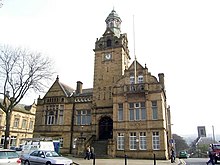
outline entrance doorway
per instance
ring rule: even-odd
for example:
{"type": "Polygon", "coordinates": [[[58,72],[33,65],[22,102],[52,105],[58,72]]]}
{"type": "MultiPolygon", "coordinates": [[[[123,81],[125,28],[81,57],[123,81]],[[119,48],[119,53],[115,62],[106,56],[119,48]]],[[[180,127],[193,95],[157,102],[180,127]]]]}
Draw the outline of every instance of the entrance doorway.
{"type": "Polygon", "coordinates": [[[102,117],[99,122],[99,139],[102,140],[107,139],[111,139],[113,136],[112,130],[113,128],[113,121],[110,117],[106,116],[104,117],[102,117]]]}

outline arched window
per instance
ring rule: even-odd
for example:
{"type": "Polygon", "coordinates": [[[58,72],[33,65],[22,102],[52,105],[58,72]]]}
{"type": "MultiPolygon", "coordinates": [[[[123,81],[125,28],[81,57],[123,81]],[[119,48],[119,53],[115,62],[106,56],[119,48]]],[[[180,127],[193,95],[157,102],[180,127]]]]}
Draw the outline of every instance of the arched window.
{"type": "Polygon", "coordinates": [[[47,124],[50,125],[55,124],[55,115],[53,111],[51,111],[48,113],[47,120],[47,124]]]}

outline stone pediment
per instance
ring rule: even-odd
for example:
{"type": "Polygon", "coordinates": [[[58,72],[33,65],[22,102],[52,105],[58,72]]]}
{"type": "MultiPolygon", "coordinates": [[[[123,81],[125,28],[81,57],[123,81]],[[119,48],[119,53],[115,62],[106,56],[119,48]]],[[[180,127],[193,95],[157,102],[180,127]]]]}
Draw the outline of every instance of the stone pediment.
{"type": "Polygon", "coordinates": [[[128,71],[134,71],[135,67],[135,61],[136,63],[136,70],[142,70],[145,68],[136,60],[137,61],[134,60],[130,66],[129,65],[128,71]]]}
{"type": "Polygon", "coordinates": [[[44,97],[48,97],[61,96],[70,97],[72,94],[74,90],[74,89],[60,82],[59,83],[59,78],[56,79],[56,80],[45,95],[44,97]]]}
{"type": "Polygon", "coordinates": [[[109,28],[107,28],[103,35],[104,36],[110,35],[110,36],[114,35],[114,32],[109,28]]]}

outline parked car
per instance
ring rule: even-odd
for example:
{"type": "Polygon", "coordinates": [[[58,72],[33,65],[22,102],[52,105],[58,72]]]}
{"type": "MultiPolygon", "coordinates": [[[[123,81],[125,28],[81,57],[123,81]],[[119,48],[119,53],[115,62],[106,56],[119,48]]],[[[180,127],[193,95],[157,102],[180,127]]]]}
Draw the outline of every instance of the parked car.
{"type": "Polygon", "coordinates": [[[179,158],[188,158],[188,153],[185,151],[180,151],[179,154],[179,158]]]}
{"type": "Polygon", "coordinates": [[[220,144],[219,143],[217,144],[211,144],[214,154],[214,161],[216,165],[217,163],[220,159],[220,144]]]}
{"type": "Polygon", "coordinates": [[[6,164],[13,165],[21,165],[21,159],[20,159],[18,154],[17,154],[15,150],[5,149],[0,149],[0,164],[3,165],[8,165],[6,164]]]}
{"type": "Polygon", "coordinates": [[[21,147],[11,146],[10,149],[13,150],[18,151],[22,151],[22,148],[21,147]]]}
{"type": "Polygon", "coordinates": [[[71,165],[73,164],[73,161],[71,159],[61,156],[57,153],[54,151],[37,150],[36,150],[28,154],[24,154],[22,157],[22,162],[24,162],[24,165],[38,165],[36,164],[43,165],[56,165],[60,164],[71,165]]]}

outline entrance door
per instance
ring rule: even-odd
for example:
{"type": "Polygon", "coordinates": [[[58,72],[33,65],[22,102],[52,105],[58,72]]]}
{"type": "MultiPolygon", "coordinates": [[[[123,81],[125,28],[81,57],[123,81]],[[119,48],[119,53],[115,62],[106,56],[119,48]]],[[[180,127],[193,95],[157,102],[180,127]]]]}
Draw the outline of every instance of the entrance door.
{"type": "Polygon", "coordinates": [[[99,139],[109,139],[113,137],[112,131],[113,127],[113,122],[111,118],[106,116],[102,118],[101,118],[99,122],[99,139]]]}

